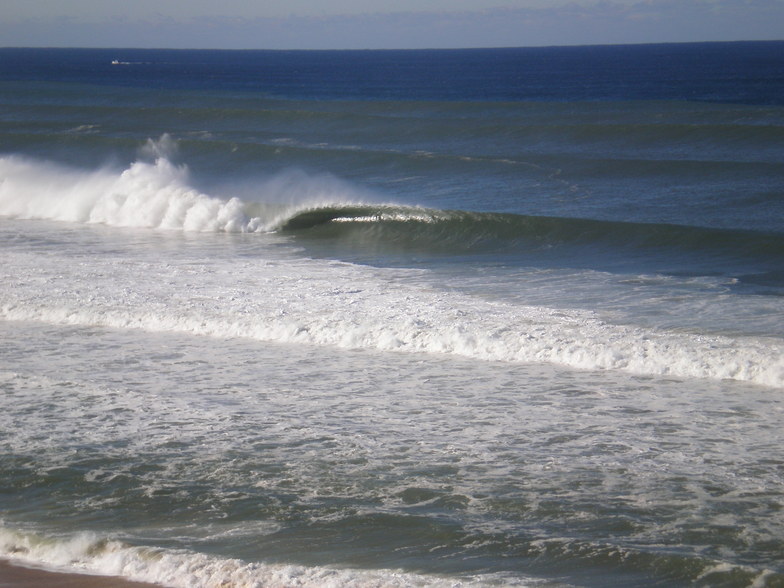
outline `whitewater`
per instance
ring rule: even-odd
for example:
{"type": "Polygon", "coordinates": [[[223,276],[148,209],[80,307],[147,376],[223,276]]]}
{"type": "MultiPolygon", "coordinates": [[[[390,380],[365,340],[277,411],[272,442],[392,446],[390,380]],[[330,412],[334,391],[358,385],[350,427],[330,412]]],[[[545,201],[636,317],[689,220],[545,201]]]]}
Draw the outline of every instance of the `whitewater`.
{"type": "MultiPolygon", "coordinates": [[[[59,249],[45,259],[4,249],[3,280],[7,286],[0,309],[5,320],[33,320],[61,324],[181,332],[219,337],[246,337],[261,340],[402,351],[452,354],[494,361],[551,362],[582,369],[619,369],[640,374],[744,380],[776,387],[784,387],[784,358],[780,339],[672,333],[608,324],[591,313],[496,302],[452,292],[434,293],[402,279],[412,271],[367,268],[345,263],[316,263],[308,259],[275,259],[210,260],[196,269],[153,258],[133,259],[79,255],[78,246],[59,249]],[[57,281],[70,264],[72,279],[60,288],[57,281]]],[[[79,172],[12,158],[1,159],[0,213],[10,218],[55,220],[123,227],[202,232],[252,232],[273,233],[302,213],[327,208],[339,210],[330,222],[373,222],[376,218],[340,218],[340,207],[360,204],[348,186],[335,200],[336,187],[314,188],[319,178],[302,178],[301,202],[288,204],[273,187],[285,182],[278,177],[259,189],[278,211],[265,217],[248,217],[248,206],[237,198],[224,199],[203,194],[189,185],[187,167],[174,165],[160,152],[172,146],[167,135],[158,142],[149,140],[143,151],[157,155],[152,162],[137,161],[124,171],[79,172]]],[[[398,212],[398,220],[417,222],[425,215],[413,207],[398,212]]],[[[3,240],[9,242],[27,227],[13,224],[3,240]]],[[[221,247],[213,236],[204,246],[221,247]]],[[[439,219],[427,216],[425,222],[437,223],[439,219]]]]}
{"type": "Polygon", "coordinates": [[[781,457],[784,374],[784,113],[781,86],[782,42],[440,51],[315,52],[22,49],[0,48],[0,560],[0,582],[9,565],[131,579],[177,588],[325,586],[774,587],[784,582],[784,461],[781,457]]]}

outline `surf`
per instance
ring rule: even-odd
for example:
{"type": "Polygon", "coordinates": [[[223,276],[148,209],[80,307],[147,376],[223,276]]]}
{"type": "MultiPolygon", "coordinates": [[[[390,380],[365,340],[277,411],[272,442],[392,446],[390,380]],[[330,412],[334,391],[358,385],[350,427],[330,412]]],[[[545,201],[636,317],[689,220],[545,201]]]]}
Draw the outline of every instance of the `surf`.
{"type": "Polygon", "coordinates": [[[9,156],[0,158],[0,214],[21,219],[41,219],[85,223],[97,223],[120,227],[137,227],[199,231],[241,231],[249,229],[249,221],[242,211],[242,205],[238,199],[223,200],[203,194],[189,186],[187,168],[174,165],[167,158],[159,157],[153,162],[137,161],[121,172],[110,170],[82,171],[65,168],[49,163],[9,156]]]}
{"type": "MultiPolygon", "coordinates": [[[[244,561],[236,558],[226,558],[190,550],[134,545],[128,542],[90,532],[77,533],[64,537],[49,536],[0,526],[0,556],[18,565],[38,567],[65,573],[87,573],[106,576],[116,576],[139,582],[148,582],[173,587],[248,586],[264,585],[270,588],[284,588],[292,585],[315,588],[327,585],[337,586],[348,585],[379,586],[406,588],[425,585],[446,588],[454,585],[454,580],[432,575],[417,574],[390,569],[367,570],[324,566],[311,566],[244,561]]],[[[494,574],[488,574],[486,580],[482,582],[482,575],[463,578],[461,585],[477,588],[494,585],[494,574]]],[[[507,578],[506,585],[526,586],[527,582],[507,578]]]]}
{"type": "Polygon", "coordinates": [[[199,232],[253,233],[270,232],[287,234],[304,242],[335,243],[359,251],[398,252],[440,255],[448,254],[518,256],[533,264],[539,254],[551,261],[555,251],[579,265],[587,259],[685,256],[695,265],[706,265],[709,273],[721,272],[724,264],[747,265],[749,278],[780,286],[775,269],[784,265],[784,241],[779,233],[680,225],[541,216],[487,211],[450,210],[384,201],[383,196],[328,175],[286,169],[273,176],[245,182],[238,194],[208,193],[194,186],[188,166],[172,162],[176,144],[168,135],[146,142],[140,157],[123,169],[105,167],[92,170],[69,168],[51,162],[10,155],[0,157],[0,215],[22,219],[41,219],[111,226],[199,232]]]}
{"type": "Polygon", "coordinates": [[[780,338],[731,335],[615,324],[588,309],[539,306],[512,300],[496,300],[435,286],[428,279],[426,270],[411,268],[382,268],[297,256],[292,253],[237,255],[234,244],[216,236],[200,247],[184,241],[182,253],[161,259],[159,239],[141,240],[136,232],[126,240],[96,234],[95,239],[110,239],[105,252],[84,256],[80,238],[47,226],[41,228],[46,256],[39,248],[9,248],[0,255],[4,287],[0,293],[0,318],[10,321],[33,321],[47,324],[180,333],[224,339],[237,338],[280,343],[465,357],[483,361],[514,363],[548,363],[588,370],[613,370],[657,376],[739,380],[784,388],[784,367],[780,338]]]}
{"type": "MultiPolygon", "coordinates": [[[[193,185],[189,166],[174,162],[178,144],[165,133],[157,140],[150,139],[139,150],[139,157],[124,168],[106,166],[91,170],[68,167],[52,162],[14,155],[0,156],[0,215],[13,218],[49,220],[120,227],[146,228],[192,232],[273,232],[293,225],[310,211],[358,201],[362,191],[326,174],[306,174],[295,169],[284,170],[273,176],[245,182],[241,190],[248,194],[249,198],[208,194],[193,185]]],[[[234,183],[227,190],[237,189],[234,183]]]]}

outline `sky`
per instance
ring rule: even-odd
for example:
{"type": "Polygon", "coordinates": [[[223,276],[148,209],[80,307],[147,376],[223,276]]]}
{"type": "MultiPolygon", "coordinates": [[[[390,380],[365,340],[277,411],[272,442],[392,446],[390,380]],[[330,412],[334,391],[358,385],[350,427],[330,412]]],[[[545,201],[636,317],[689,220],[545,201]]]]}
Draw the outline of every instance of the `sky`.
{"type": "Polygon", "coordinates": [[[784,39],[784,0],[249,0],[0,0],[0,46],[258,49],[366,49],[496,47],[784,39]]]}

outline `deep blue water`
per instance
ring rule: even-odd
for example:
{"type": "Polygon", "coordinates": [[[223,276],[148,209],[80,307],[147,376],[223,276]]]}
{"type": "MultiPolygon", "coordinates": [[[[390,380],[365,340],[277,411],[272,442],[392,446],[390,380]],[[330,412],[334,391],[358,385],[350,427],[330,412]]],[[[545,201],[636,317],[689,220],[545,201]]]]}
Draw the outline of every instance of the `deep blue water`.
{"type": "Polygon", "coordinates": [[[784,464],[781,459],[784,374],[784,42],[757,42],[427,51],[227,51],[0,48],[0,557],[134,577],[173,586],[243,585],[526,586],[781,586],[784,573],[784,464]]]}
{"type": "Polygon", "coordinates": [[[657,100],[690,100],[767,105],[784,103],[784,42],[716,43],[448,50],[326,51],[226,51],[114,49],[3,49],[0,53],[0,80],[55,81],[154,88],[254,92],[270,96],[307,99],[553,101],[657,100]],[[129,67],[111,67],[114,59],[129,67]]]}

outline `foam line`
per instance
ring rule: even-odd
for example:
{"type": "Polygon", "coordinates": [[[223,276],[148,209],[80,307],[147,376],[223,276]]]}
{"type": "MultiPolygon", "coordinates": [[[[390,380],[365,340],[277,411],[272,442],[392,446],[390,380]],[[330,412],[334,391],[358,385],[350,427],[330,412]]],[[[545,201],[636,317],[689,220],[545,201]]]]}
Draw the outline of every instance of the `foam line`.
{"type": "Polygon", "coordinates": [[[6,320],[33,320],[47,323],[180,332],[225,338],[234,337],[362,349],[448,354],[491,361],[553,363],[584,369],[611,369],[643,374],[747,381],[774,387],[784,387],[784,356],[779,339],[759,337],[733,337],[631,327],[603,322],[591,311],[564,310],[489,301],[456,292],[438,292],[416,284],[400,283],[391,288],[389,271],[366,267],[304,259],[271,262],[264,260],[233,260],[229,266],[179,267],[162,262],[122,262],[98,257],[91,259],[88,273],[82,268],[72,274],[84,280],[77,284],[63,283],[60,277],[70,262],[66,257],[16,253],[4,257],[0,277],[14,288],[0,289],[0,317],[6,320]],[[36,267],[36,277],[19,280],[29,272],[28,267],[36,267]]]}
{"type": "MultiPolygon", "coordinates": [[[[317,588],[347,586],[361,586],[365,588],[406,588],[418,586],[478,588],[492,583],[476,578],[467,578],[457,584],[454,578],[449,579],[408,573],[396,570],[370,570],[342,569],[331,567],[270,564],[217,557],[185,550],[155,548],[135,546],[91,533],[82,533],[62,538],[46,537],[0,527],[0,556],[20,564],[43,566],[71,573],[92,573],[109,576],[119,576],[133,581],[154,583],[175,588],[205,588],[217,586],[283,588],[294,586],[305,588],[317,588]]],[[[506,578],[503,585],[526,586],[523,581],[506,578]]]]}

